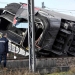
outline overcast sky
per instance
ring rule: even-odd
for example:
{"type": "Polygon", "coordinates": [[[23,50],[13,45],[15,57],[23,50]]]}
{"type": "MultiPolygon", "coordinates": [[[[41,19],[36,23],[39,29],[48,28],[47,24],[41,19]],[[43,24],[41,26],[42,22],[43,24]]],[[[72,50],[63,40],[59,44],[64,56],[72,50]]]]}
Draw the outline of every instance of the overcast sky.
{"type": "MultiPolygon", "coordinates": [[[[44,2],[46,7],[48,8],[46,9],[51,8],[48,10],[54,10],[58,12],[64,13],[70,15],[75,16],[75,0],[35,0],[34,3],[35,1],[35,6],[40,7],[42,6],[42,2],[44,2]]],[[[21,2],[27,3],[27,0],[3,0],[5,1],[0,0],[0,8],[5,7],[6,4],[14,2],[18,3],[21,2]]]]}

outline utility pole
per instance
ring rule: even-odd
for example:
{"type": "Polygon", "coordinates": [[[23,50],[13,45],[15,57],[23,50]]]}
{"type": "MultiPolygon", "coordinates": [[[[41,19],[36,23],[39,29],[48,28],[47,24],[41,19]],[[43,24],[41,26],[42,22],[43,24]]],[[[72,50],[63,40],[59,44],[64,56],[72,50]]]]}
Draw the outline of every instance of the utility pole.
{"type": "Polygon", "coordinates": [[[42,2],[42,8],[45,8],[44,2],[42,2]]]}
{"type": "Polygon", "coordinates": [[[35,63],[36,65],[35,60],[35,34],[34,21],[34,0],[28,0],[28,25],[29,23],[28,32],[28,38],[29,52],[29,69],[31,72],[35,72],[35,63]]]}

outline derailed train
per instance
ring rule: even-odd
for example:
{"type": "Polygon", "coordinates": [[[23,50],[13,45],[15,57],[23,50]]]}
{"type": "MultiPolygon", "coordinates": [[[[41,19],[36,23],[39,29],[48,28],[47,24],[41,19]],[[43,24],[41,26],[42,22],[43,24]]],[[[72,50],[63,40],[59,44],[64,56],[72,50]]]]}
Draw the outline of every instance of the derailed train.
{"type": "MultiPolygon", "coordinates": [[[[37,55],[40,56],[45,56],[49,57],[58,56],[75,56],[75,17],[62,14],[52,11],[40,8],[34,8],[35,16],[35,40],[37,40],[40,36],[42,34],[41,38],[38,44],[41,48],[41,49],[36,48],[35,50],[37,55]]],[[[23,3],[18,4],[16,3],[12,3],[10,4],[9,4],[3,8],[0,9],[0,31],[2,34],[5,30],[8,34],[8,37],[12,42],[13,43],[16,45],[20,46],[20,47],[25,49],[25,51],[28,46],[28,32],[27,32],[28,30],[24,28],[16,28],[16,25],[19,23],[27,23],[28,21],[27,15],[28,17],[27,10],[27,4],[23,3]],[[14,27],[13,25],[14,23],[14,27]]]]}

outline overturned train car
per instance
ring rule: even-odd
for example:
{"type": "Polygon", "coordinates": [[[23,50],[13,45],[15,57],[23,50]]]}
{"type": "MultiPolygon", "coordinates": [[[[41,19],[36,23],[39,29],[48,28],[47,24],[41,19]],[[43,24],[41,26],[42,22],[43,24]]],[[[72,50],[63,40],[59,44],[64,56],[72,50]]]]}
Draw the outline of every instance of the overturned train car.
{"type": "MultiPolygon", "coordinates": [[[[35,50],[37,55],[38,56],[45,56],[49,57],[58,56],[75,56],[75,17],[70,16],[62,14],[52,11],[40,8],[34,8],[35,12],[35,42],[39,37],[40,39],[37,45],[42,48],[38,49],[37,46],[35,50]],[[40,37],[41,35],[41,39],[40,37]]],[[[8,34],[8,38],[15,44],[25,49],[27,49],[28,45],[28,32],[27,32],[28,30],[24,28],[17,28],[15,27],[19,24],[18,23],[22,24],[20,23],[27,23],[28,21],[27,15],[28,17],[27,10],[27,4],[18,4],[17,3],[18,7],[16,5],[15,3],[11,3],[12,4],[9,4],[7,8],[5,6],[5,8],[0,16],[0,32],[6,31],[8,34]],[[8,9],[10,5],[10,8],[13,7],[13,4],[17,7],[16,12],[14,9],[14,7],[12,11],[9,9],[8,9]],[[13,22],[14,24],[14,25],[12,24],[13,22]]]]}

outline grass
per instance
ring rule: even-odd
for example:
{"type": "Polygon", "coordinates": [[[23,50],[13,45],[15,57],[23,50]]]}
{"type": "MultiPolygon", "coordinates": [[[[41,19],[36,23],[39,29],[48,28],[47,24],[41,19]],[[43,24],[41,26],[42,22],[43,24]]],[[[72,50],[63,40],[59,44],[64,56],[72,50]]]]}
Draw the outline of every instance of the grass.
{"type": "Polygon", "coordinates": [[[57,73],[47,74],[48,75],[75,75],[75,66],[71,66],[69,71],[67,72],[61,72],[57,73]]]}
{"type": "MultiPolygon", "coordinates": [[[[3,70],[1,71],[0,69],[0,75],[42,75],[39,73],[30,73],[28,70],[24,69],[12,69],[14,70],[11,69],[9,70],[3,70]]],[[[71,66],[69,71],[67,72],[55,72],[51,74],[45,74],[46,75],[75,75],[75,67],[73,66],[71,66]]],[[[43,74],[43,75],[44,75],[44,74],[43,74]]]]}
{"type": "MultiPolygon", "coordinates": [[[[23,70],[17,70],[13,71],[11,70],[9,71],[4,71],[0,72],[0,75],[42,75],[39,73],[31,73],[27,71],[23,70]]],[[[66,72],[62,72],[58,73],[46,74],[44,75],[74,75],[75,73],[70,71],[66,72]]]]}
{"type": "Polygon", "coordinates": [[[19,69],[12,70],[12,68],[9,72],[9,70],[3,70],[1,71],[0,69],[0,75],[41,75],[38,73],[31,73],[24,69],[18,70],[19,69]]]}
{"type": "Polygon", "coordinates": [[[74,73],[70,72],[59,72],[61,73],[57,73],[47,74],[48,75],[74,75],[74,73]]]}

